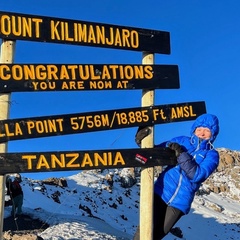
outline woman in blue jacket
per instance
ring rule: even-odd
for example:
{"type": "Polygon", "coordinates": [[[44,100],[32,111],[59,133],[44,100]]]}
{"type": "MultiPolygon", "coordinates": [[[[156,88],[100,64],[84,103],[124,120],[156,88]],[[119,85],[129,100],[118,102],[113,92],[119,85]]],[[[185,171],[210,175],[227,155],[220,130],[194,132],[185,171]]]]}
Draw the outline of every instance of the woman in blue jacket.
{"type": "MultiPolygon", "coordinates": [[[[154,185],[154,215],[153,238],[155,240],[161,239],[168,234],[177,221],[184,215],[189,213],[196,191],[198,190],[202,182],[204,182],[216,169],[219,163],[219,154],[214,148],[213,143],[219,132],[219,122],[217,116],[210,114],[203,114],[196,119],[191,129],[190,137],[185,136],[175,137],[169,141],[156,146],[154,147],[166,147],[166,146],[175,151],[178,164],[175,166],[168,166],[159,176],[154,185]]],[[[134,239],[139,239],[139,231],[135,235],[134,239]]]]}

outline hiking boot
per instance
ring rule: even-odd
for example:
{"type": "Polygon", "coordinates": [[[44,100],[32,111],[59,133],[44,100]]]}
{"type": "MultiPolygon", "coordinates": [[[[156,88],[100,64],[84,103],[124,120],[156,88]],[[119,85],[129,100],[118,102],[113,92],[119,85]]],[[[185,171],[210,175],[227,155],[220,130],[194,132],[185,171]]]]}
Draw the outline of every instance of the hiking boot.
{"type": "Polygon", "coordinates": [[[173,235],[178,237],[179,238],[183,238],[183,234],[181,229],[178,227],[174,227],[176,228],[172,228],[170,231],[170,233],[174,234],[173,235]]]}

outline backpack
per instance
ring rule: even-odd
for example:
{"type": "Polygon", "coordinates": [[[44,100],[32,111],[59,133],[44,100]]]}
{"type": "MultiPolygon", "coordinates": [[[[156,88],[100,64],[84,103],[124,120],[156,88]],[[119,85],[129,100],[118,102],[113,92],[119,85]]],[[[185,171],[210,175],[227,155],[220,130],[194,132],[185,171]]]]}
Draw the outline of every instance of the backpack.
{"type": "Polygon", "coordinates": [[[21,194],[23,194],[22,188],[21,187],[18,181],[16,180],[14,180],[11,184],[10,188],[11,194],[13,198],[21,194]]]}

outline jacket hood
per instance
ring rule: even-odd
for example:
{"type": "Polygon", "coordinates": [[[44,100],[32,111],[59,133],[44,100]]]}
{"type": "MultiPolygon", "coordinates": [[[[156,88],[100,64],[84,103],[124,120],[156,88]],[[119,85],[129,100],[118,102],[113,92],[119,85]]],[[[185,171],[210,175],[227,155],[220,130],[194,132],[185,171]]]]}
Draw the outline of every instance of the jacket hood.
{"type": "Polygon", "coordinates": [[[218,118],[214,115],[210,114],[203,114],[198,117],[193,124],[191,130],[191,136],[194,135],[194,132],[197,127],[205,127],[209,128],[212,134],[211,139],[210,137],[210,142],[213,143],[217,136],[219,132],[219,122],[218,118]]]}

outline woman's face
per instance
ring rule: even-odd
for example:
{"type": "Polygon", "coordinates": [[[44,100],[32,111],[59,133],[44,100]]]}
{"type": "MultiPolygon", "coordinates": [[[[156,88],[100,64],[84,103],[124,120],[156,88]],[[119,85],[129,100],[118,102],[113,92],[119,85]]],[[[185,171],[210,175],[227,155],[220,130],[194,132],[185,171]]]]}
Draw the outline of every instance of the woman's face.
{"type": "Polygon", "coordinates": [[[194,133],[197,137],[202,139],[206,140],[210,139],[212,135],[210,129],[205,127],[200,127],[196,128],[196,129],[194,133]]]}

